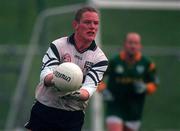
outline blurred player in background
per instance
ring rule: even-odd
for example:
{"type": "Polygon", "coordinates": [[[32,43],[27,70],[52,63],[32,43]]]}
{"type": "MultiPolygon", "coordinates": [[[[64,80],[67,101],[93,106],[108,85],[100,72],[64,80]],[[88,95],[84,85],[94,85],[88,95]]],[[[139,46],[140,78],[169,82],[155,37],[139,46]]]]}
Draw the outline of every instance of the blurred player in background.
{"type": "Polygon", "coordinates": [[[40,82],[36,90],[36,101],[32,108],[29,122],[24,126],[28,129],[32,131],[81,131],[82,126],[84,121],[84,110],[86,109],[88,101],[93,94],[96,90],[98,84],[103,77],[103,75],[106,70],[108,65],[108,61],[106,57],[100,48],[96,44],[94,40],[98,30],[99,24],[99,17],[98,12],[93,8],[89,7],[85,7],[78,10],[75,16],[73,23],[74,33],[69,36],[60,38],[52,42],[52,43],[44,56],[42,60],[43,64],[40,76],[40,82]],[[83,70],[84,79],[80,90],[70,93],[67,95],[62,94],[62,92],[57,91],[54,86],[53,79],[53,72],[56,67],[63,62],[72,62],[78,65],[83,70]]]}
{"type": "Polygon", "coordinates": [[[127,34],[124,41],[123,50],[119,52],[120,53],[110,60],[108,69],[107,73],[108,77],[107,89],[103,93],[107,98],[106,117],[106,121],[107,131],[139,131],[141,125],[141,121],[145,98],[146,94],[151,94],[155,92],[158,84],[155,64],[142,55],[141,50],[142,47],[141,42],[141,37],[137,32],[132,32],[127,34]]]}

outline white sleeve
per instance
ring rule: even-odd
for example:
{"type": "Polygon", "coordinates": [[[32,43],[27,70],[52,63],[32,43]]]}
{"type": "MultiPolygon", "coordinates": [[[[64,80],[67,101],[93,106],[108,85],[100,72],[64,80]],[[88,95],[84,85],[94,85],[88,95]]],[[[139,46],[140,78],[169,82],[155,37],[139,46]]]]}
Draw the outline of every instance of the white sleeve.
{"type": "Polygon", "coordinates": [[[91,97],[96,90],[98,85],[98,84],[102,79],[104,74],[107,69],[108,65],[108,61],[106,60],[102,61],[101,61],[95,64],[88,72],[85,78],[85,80],[82,86],[82,89],[86,89],[89,93],[91,97]]]}
{"type": "Polygon", "coordinates": [[[48,74],[53,73],[54,69],[60,64],[60,56],[58,51],[55,45],[53,44],[51,44],[47,51],[42,60],[43,65],[42,66],[40,77],[40,82],[44,82],[44,79],[48,74]]]}

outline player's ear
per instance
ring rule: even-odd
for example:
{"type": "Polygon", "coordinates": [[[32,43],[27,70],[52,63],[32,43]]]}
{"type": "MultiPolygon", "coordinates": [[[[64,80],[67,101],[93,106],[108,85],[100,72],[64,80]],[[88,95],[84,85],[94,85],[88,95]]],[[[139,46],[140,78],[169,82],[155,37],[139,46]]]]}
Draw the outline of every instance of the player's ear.
{"type": "Polygon", "coordinates": [[[75,30],[77,30],[78,26],[78,22],[75,20],[73,20],[72,25],[75,30]]]}

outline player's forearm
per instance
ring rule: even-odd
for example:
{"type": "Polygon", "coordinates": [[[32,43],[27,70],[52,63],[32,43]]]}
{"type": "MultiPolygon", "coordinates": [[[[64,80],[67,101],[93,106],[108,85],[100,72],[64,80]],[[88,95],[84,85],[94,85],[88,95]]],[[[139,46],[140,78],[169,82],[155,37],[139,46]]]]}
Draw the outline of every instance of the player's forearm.
{"type": "MultiPolygon", "coordinates": [[[[47,75],[44,79],[44,84],[49,87],[50,86],[54,86],[53,79],[53,74],[51,73],[47,75]]],[[[80,92],[79,99],[84,101],[88,100],[90,96],[88,91],[85,89],[80,89],[80,92]]]]}

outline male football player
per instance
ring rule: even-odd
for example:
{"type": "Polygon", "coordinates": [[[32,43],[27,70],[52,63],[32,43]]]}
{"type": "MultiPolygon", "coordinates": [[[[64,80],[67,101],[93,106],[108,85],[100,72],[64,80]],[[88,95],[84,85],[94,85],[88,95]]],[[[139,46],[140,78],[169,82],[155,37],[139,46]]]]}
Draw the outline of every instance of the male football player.
{"type": "Polygon", "coordinates": [[[73,25],[74,32],[71,36],[64,37],[57,39],[51,43],[47,51],[42,60],[43,64],[40,76],[40,82],[36,90],[36,101],[32,108],[31,113],[30,119],[25,127],[31,131],[81,131],[82,126],[84,121],[84,111],[87,106],[88,101],[93,94],[96,90],[98,84],[103,77],[103,75],[106,70],[108,65],[108,61],[105,55],[101,49],[97,46],[94,40],[96,36],[98,30],[99,24],[99,18],[98,11],[91,7],[84,7],[79,9],[75,15],[72,25],[73,25]],[[64,96],[63,92],[58,91],[54,88],[53,77],[53,72],[56,67],[63,62],[72,62],[76,64],[81,68],[83,72],[84,78],[81,89],[64,96]]]}
{"type": "Polygon", "coordinates": [[[112,59],[110,60],[108,69],[107,73],[108,77],[107,90],[105,90],[108,97],[106,110],[106,114],[107,118],[106,121],[107,131],[139,131],[141,125],[141,121],[145,98],[146,94],[151,94],[155,92],[157,87],[158,81],[156,73],[156,68],[154,63],[147,58],[142,55],[141,51],[142,47],[141,42],[141,36],[135,32],[131,32],[126,35],[124,42],[124,46],[122,51],[112,59]]]}

